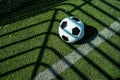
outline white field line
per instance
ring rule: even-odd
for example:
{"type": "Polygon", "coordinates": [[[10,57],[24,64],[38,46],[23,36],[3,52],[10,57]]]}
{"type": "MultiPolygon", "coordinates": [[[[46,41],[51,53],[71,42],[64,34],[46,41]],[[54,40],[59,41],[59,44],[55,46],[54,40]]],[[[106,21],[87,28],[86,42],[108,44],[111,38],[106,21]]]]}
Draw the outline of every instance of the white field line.
{"type": "MultiPolygon", "coordinates": [[[[97,47],[98,46],[103,42],[105,41],[104,39],[99,36],[100,35],[104,37],[106,39],[110,38],[112,35],[116,35],[114,34],[116,33],[107,28],[104,28],[104,29],[97,34],[95,35],[98,35],[94,38],[96,39],[94,39],[88,43],[80,45],[78,48],[71,53],[70,53],[64,57],[64,58],[60,60],[56,63],[54,64],[49,68],[48,68],[45,70],[41,72],[36,76],[35,76],[33,80],[49,80],[54,79],[57,74],[61,74],[63,72],[68,68],[69,68],[69,66],[73,64],[81,58],[83,57],[81,56],[84,55],[86,55],[87,54],[95,48],[90,45],[89,44],[89,43],[97,47]],[[81,55],[77,53],[79,52],[78,51],[82,54],[82,55],[81,55]]],[[[120,18],[119,21],[116,21],[112,23],[109,27],[110,28],[115,31],[117,32],[120,31],[120,18]]]]}

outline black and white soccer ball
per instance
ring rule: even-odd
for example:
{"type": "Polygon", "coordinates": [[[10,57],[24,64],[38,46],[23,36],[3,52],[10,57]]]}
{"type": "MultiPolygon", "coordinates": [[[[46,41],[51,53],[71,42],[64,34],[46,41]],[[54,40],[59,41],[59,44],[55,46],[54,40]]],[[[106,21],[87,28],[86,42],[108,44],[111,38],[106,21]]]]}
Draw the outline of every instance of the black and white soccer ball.
{"type": "Polygon", "coordinates": [[[83,38],[85,32],[84,29],[84,23],[82,21],[75,17],[68,17],[64,19],[60,22],[59,28],[59,32],[60,38],[64,41],[68,43],[74,43],[79,40],[83,38]]]}

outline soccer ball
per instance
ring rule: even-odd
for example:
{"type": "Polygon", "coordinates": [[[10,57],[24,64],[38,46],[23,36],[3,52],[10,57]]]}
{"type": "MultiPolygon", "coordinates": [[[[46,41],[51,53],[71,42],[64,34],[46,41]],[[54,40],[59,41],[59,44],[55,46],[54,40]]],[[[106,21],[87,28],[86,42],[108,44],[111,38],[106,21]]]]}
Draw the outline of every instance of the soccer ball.
{"type": "Polygon", "coordinates": [[[79,40],[83,38],[85,32],[84,31],[84,25],[82,21],[75,17],[68,17],[64,19],[60,22],[59,28],[58,32],[59,31],[60,38],[64,41],[68,43],[74,43],[79,40]]]}

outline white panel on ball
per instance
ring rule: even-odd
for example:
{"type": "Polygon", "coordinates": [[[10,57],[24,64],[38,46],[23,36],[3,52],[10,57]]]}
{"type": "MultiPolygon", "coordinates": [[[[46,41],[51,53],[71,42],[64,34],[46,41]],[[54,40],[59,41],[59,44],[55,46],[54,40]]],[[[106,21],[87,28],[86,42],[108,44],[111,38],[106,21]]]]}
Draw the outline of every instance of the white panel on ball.
{"type": "Polygon", "coordinates": [[[79,40],[83,38],[85,32],[84,29],[84,25],[82,21],[75,17],[68,17],[64,19],[60,22],[59,28],[59,32],[60,38],[64,41],[68,43],[74,43],[79,40]]]}

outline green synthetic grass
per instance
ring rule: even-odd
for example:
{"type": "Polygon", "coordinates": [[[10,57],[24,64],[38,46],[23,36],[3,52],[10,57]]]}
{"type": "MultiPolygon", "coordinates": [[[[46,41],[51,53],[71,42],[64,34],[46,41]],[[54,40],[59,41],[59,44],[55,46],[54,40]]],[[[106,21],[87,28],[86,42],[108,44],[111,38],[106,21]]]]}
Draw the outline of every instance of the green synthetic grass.
{"type": "MultiPolygon", "coordinates": [[[[15,2],[10,2],[13,4],[7,3],[6,4],[8,5],[3,4],[2,8],[3,12],[0,12],[0,14],[7,12],[8,12],[12,9],[13,9],[10,15],[5,16],[7,15],[1,17],[0,22],[0,72],[0,76],[1,80],[21,80],[21,79],[25,80],[29,79],[35,75],[36,74],[42,71],[50,66],[55,63],[73,50],[65,43],[59,38],[58,31],[59,22],[64,18],[70,16],[68,15],[73,15],[79,18],[86,24],[91,26],[95,28],[99,31],[107,27],[114,21],[120,17],[119,10],[120,12],[120,2],[116,0],[111,0],[105,1],[111,5],[109,5],[104,3],[104,2],[96,0],[91,1],[90,3],[86,3],[82,0],[72,0],[55,2],[58,0],[53,0],[53,3],[49,2],[50,3],[47,3],[42,0],[35,0],[36,3],[31,4],[29,5],[25,5],[25,2],[30,1],[30,0],[25,1],[24,3],[24,0],[15,0],[15,2]],[[24,4],[22,8],[18,6],[22,5],[20,4],[24,4]]],[[[99,66],[105,72],[115,79],[119,77],[120,75],[120,70],[114,66],[116,66],[117,65],[111,63],[108,59],[95,50],[90,53],[87,57],[99,66]]],[[[96,70],[96,67],[92,66],[90,62],[86,61],[83,57],[83,59],[79,60],[74,66],[89,78],[89,79],[94,80],[100,79],[105,80],[107,77],[103,75],[100,71],[96,70]]],[[[101,44],[98,48],[105,52],[105,54],[109,56],[119,64],[120,64],[120,58],[119,60],[120,54],[119,56],[120,51],[115,49],[113,45],[111,46],[106,42],[102,44],[101,44]]],[[[76,72],[71,70],[72,69],[67,69],[66,71],[61,74],[61,76],[65,79],[70,80],[82,78],[77,75],[76,76],[76,72]]],[[[114,44],[120,48],[120,40],[119,36],[113,36],[110,40],[114,44]]],[[[77,48],[80,44],[72,44],[73,47],[77,48]]]]}
{"type": "MultiPolygon", "coordinates": [[[[119,68],[120,62],[120,50],[118,50],[114,47],[111,45],[110,45],[107,41],[103,43],[97,48],[99,49],[96,49],[91,52],[85,57],[84,57],[76,62],[73,66],[78,70],[76,71],[74,71],[74,68],[70,68],[66,70],[66,71],[61,74],[61,76],[64,78],[62,79],[69,80],[83,80],[87,79],[83,77],[83,75],[89,79],[92,80],[119,80],[120,74],[120,66],[119,68]],[[77,74],[80,73],[82,74],[77,74]]],[[[120,47],[119,42],[120,42],[119,37],[120,36],[113,36],[114,37],[110,38],[110,41],[116,45],[118,45],[118,47],[120,47]]]]}

